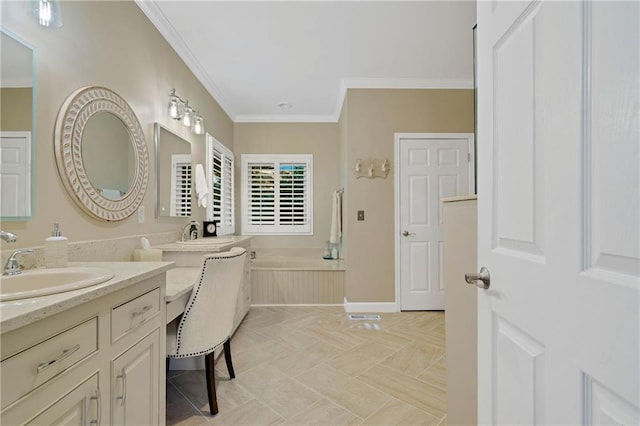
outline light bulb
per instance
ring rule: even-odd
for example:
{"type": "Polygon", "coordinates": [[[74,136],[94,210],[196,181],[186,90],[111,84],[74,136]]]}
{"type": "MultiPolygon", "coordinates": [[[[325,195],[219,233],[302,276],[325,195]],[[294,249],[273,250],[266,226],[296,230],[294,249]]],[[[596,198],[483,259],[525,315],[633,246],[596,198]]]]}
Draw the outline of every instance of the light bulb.
{"type": "Polygon", "coordinates": [[[182,119],[184,112],[184,106],[181,100],[175,93],[175,89],[172,89],[169,96],[169,114],[171,118],[178,120],[182,119]]]}
{"type": "Polygon", "coordinates": [[[33,13],[39,25],[46,27],[59,27],[62,25],[62,21],[59,3],[55,0],[35,0],[34,2],[33,13]]]}
{"type": "Polygon", "coordinates": [[[184,115],[182,119],[182,124],[186,127],[191,127],[192,123],[192,118],[193,110],[192,108],[188,106],[188,101],[185,106],[185,111],[184,115]]]}
{"type": "Polygon", "coordinates": [[[203,118],[197,113],[195,117],[193,126],[192,131],[195,134],[199,135],[204,133],[203,120],[203,118]]]}

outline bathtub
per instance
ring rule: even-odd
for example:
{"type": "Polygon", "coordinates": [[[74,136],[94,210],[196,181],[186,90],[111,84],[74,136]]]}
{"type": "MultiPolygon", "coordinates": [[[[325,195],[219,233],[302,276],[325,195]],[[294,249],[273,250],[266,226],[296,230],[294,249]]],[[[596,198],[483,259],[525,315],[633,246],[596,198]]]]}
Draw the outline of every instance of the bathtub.
{"type": "Polygon", "coordinates": [[[320,258],[292,257],[271,256],[251,260],[252,279],[252,305],[257,306],[282,305],[342,305],[344,301],[344,260],[325,260],[320,258]]]}

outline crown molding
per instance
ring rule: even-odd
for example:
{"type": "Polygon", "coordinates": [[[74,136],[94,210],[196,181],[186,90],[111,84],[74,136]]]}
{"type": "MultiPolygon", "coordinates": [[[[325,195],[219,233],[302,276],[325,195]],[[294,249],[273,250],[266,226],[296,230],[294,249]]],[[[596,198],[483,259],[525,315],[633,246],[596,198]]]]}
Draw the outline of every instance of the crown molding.
{"type": "Polygon", "coordinates": [[[225,97],[196,58],[188,46],[180,36],[160,9],[155,1],[151,0],[135,0],[136,4],[142,11],[194,74],[232,121],[235,121],[235,115],[231,109],[228,102],[225,97]]]}
{"type": "Polygon", "coordinates": [[[245,115],[236,115],[234,122],[237,123],[335,123],[338,121],[335,116],[325,115],[259,115],[247,114],[245,115]]]}
{"type": "Polygon", "coordinates": [[[467,79],[400,79],[378,78],[350,78],[340,80],[339,92],[336,105],[335,122],[339,120],[348,89],[473,89],[473,80],[467,79]]]}

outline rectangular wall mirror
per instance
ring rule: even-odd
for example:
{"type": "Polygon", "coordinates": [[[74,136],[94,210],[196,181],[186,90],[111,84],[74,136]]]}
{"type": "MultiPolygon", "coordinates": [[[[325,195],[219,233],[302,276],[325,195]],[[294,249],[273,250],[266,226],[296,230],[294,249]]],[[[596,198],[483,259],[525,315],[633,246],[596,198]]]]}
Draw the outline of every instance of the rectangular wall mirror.
{"type": "Polygon", "coordinates": [[[156,122],[154,128],[154,138],[156,154],[156,217],[190,217],[193,201],[192,193],[193,171],[191,160],[191,143],[156,122]]]}
{"type": "Polygon", "coordinates": [[[0,189],[2,196],[0,211],[1,220],[29,220],[33,213],[33,169],[35,130],[36,81],[35,76],[35,49],[18,37],[0,29],[0,103],[0,189]]]}

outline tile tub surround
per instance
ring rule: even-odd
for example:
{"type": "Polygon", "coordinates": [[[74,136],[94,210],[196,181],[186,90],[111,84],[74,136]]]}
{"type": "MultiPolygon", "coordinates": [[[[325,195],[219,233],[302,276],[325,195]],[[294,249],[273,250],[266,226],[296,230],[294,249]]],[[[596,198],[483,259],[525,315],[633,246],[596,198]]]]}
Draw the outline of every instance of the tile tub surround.
{"type": "MultiPolygon", "coordinates": [[[[120,262],[131,261],[134,249],[141,248],[141,238],[144,237],[148,239],[152,246],[159,245],[175,241],[179,238],[180,232],[163,232],[165,233],[145,234],[111,239],[80,241],[69,241],[69,253],[68,257],[70,262],[105,261],[120,262]]],[[[19,249],[33,249],[35,253],[27,255],[19,256],[18,260],[23,269],[30,269],[44,266],[44,246],[37,246],[33,247],[22,247],[19,249]]],[[[12,244],[3,242],[0,254],[3,266],[11,254],[19,248],[12,248],[12,244]]]]}
{"type": "Polygon", "coordinates": [[[167,390],[167,425],[240,424],[395,425],[446,425],[446,391],[444,385],[444,312],[428,312],[383,313],[381,321],[349,321],[341,307],[252,307],[247,317],[232,339],[233,361],[237,378],[229,380],[223,357],[218,358],[216,367],[219,413],[215,418],[208,415],[208,405],[203,371],[173,371],[169,374],[167,390]]]}
{"type": "Polygon", "coordinates": [[[174,266],[172,262],[72,262],[68,266],[98,267],[108,269],[114,274],[113,278],[101,284],[77,290],[51,295],[5,302],[0,302],[0,333],[4,333],[48,317],[84,303],[127,287],[159,274],[163,274],[174,266]]]}

